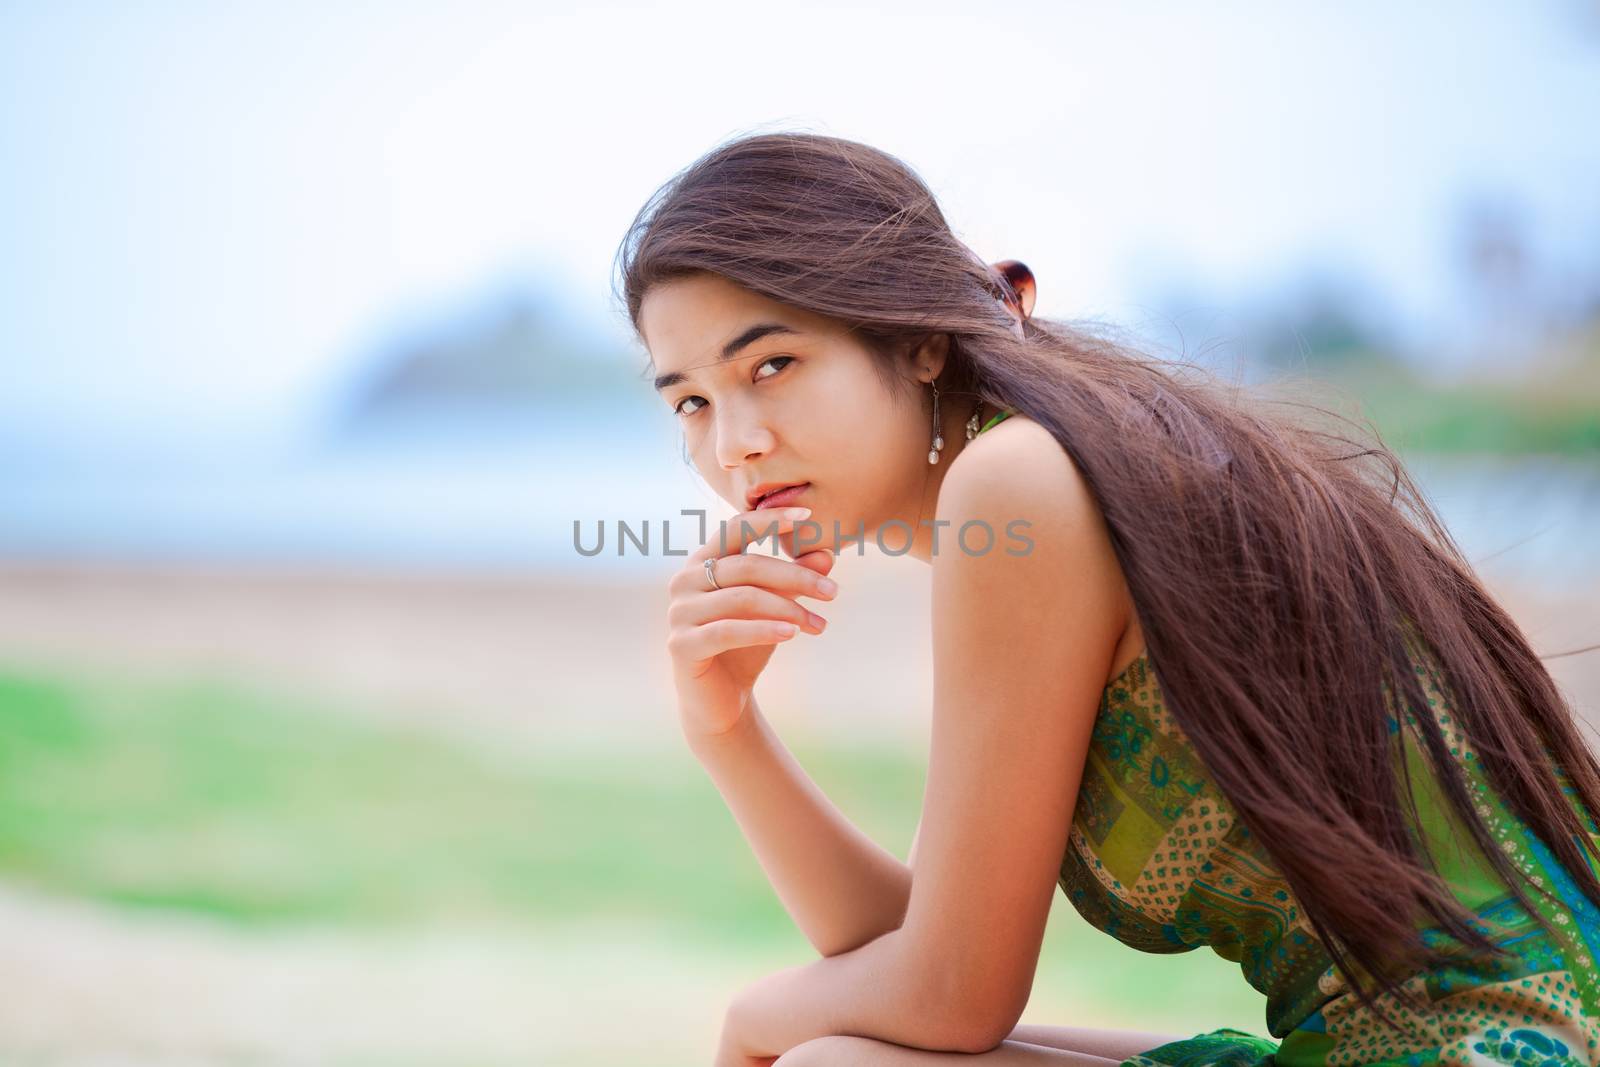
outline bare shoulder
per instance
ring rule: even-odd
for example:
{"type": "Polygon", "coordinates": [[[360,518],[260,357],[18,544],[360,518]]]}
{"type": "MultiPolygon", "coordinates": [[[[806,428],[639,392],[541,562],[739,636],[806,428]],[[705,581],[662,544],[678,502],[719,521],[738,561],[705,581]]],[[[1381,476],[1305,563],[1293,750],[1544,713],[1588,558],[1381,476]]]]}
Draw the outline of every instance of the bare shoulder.
{"type": "Polygon", "coordinates": [[[1079,468],[1069,454],[1046,428],[1025,416],[1017,413],[968,442],[956,457],[940,488],[937,511],[940,518],[974,518],[966,512],[989,512],[996,508],[1033,518],[1067,523],[1072,536],[1094,540],[1092,527],[1099,526],[1105,534],[1101,510],[1079,468]]]}
{"type": "Polygon", "coordinates": [[[1133,616],[1132,603],[1101,508],[1076,462],[1047,429],[1019,413],[973,439],[960,451],[941,485],[936,511],[939,536],[934,564],[936,574],[959,572],[988,592],[975,594],[1016,607],[1041,609],[1050,598],[1071,597],[1074,611],[1104,614],[1102,623],[1092,628],[1119,642],[1133,616]],[[980,552],[992,532],[993,546],[980,552]]]}

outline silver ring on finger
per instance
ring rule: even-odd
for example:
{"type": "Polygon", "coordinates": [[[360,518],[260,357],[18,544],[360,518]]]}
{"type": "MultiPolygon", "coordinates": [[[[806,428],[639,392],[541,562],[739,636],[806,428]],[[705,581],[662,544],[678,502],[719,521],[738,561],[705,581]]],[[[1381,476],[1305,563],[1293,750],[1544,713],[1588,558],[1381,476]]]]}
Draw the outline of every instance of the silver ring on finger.
{"type": "Polygon", "coordinates": [[[721,587],[716,578],[715,573],[715,565],[718,558],[713,556],[706,559],[704,563],[705,572],[712,589],[720,589],[721,587]]]}

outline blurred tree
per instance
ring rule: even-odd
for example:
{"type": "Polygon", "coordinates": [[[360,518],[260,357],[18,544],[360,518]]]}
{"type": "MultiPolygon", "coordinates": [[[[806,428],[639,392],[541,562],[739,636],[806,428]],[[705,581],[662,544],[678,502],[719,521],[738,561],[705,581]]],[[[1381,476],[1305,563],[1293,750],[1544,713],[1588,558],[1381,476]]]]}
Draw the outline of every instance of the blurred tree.
{"type": "Polygon", "coordinates": [[[619,394],[637,391],[625,354],[603,339],[586,332],[549,299],[519,287],[482,296],[471,305],[458,307],[421,326],[410,326],[379,342],[370,354],[358,360],[342,392],[335,419],[342,429],[352,429],[371,422],[441,413],[522,416],[558,405],[622,399],[619,394]]]}
{"type": "Polygon", "coordinates": [[[1553,324],[1545,322],[1524,208],[1507,194],[1478,193],[1463,201],[1457,217],[1454,260],[1466,291],[1466,317],[1458,344],[1459,355],[1464,362],[1480,366],[1512,363],[1534,351],[1553,324]]]}
{"type": "Polygon", "coordinates": [[[1264,295],[1242,311],[1238,342],[1250,361],[1267,374],[1285,371],[1325,376],[1374,363],[1391,363],[1398,359],[1389,340],[1391,316],[1383,301],[1352,275],[1314,265],[1281,288],[1264,295]]]}

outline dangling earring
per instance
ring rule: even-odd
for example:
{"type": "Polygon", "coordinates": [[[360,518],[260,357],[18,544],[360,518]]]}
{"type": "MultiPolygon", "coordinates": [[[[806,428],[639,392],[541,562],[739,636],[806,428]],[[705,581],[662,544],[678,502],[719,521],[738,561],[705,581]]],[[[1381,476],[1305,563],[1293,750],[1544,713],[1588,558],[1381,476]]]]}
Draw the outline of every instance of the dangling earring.
{"type": "Polygon", "coordinates": [[[929,382],[933,388],[934,397],[933,408],[933,438],[932,445],[928,454],[928,461],[930,465],[938,464],[939,452],[944,448],[944,441],[940,432],[939,409],[939,392],[936,381],[929,382]]]}
{"type": "Polygon", "coordinates": [[[975,408],[972,414],[965,424],[965,438],[969,441],[973,440],[979,432],[980,418],[982,402],[975,408]]]}

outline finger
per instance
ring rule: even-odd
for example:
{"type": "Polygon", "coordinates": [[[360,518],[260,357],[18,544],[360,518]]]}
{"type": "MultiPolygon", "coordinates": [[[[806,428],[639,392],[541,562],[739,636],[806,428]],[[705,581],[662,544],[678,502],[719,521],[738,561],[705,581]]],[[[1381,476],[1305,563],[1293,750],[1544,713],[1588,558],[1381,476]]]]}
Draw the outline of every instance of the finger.
{"type": "Polygon", "coordinates": [[[827,625],[827,619],[810,611],[790,598],[755,585],[735,585],[676,602],[669,610],[668,619],[671,626],[699,625],[718,618],[767,619],[792,622],[810,631],[820,633],[827,625]]]}
{"type": "Polygon", "coordinates": [[[793,624],[774,620],[752,620],[721,618],[687,629],[668,641],[674,658],[694,663],[703,662],[731,649],[776,643],[793,638],[799,631],[793,624]]]}
{"type": "Polygon", "coordinates": [[[829,549],[817,549],[805,553],[795,558],[793,562],[814,571],[821,576],[827,576],[831,571],[836,560],[836,556],[829,549]]]}
{"type": "MultiPolygon", "coordinates": [[[[716,582],[723,588],[739,585],[761,586],[786,595],[832,599],[836,592],[825,587],[825,575],[798,560],[790,560],[758,553],[747,553],[742,555],[719,558],[715,565],[716,582]]],[[[685,568],[685,587],[701,593],[712,591],[701,565],[697,573],[685,568]]]]}
{"type": "Polygon", "coordinates": [[[709,536],[706,543],[695,550],[688,559],[698,563],[711,556],[724,557],[743,553],[747,546],[764,538],[792,530],[796,523],[809,516],[809,508],[764,509],[740,513],[718,524],[718,529],[709,536]]]}

